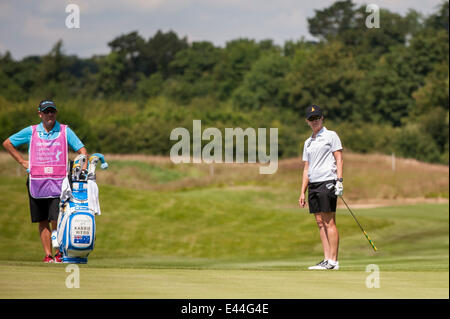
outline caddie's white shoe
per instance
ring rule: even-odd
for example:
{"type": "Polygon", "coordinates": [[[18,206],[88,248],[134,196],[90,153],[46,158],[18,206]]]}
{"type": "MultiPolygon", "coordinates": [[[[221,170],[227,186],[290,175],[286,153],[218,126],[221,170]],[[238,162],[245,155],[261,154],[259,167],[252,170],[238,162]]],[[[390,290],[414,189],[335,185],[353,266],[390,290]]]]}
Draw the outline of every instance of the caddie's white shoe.
{"type": "Polygon", "coordinates": [[[315,265],[308,268],[308,269],[313,270],[323,270],[328,268],[326,268],[327,262],[326,260],[322,260],[322,261],[315,265]]]}

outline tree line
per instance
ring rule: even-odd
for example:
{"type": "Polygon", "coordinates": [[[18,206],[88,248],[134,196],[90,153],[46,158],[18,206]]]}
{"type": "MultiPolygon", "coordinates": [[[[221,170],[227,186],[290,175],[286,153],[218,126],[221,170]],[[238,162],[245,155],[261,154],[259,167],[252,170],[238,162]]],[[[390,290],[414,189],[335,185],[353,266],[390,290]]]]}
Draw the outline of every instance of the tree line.
{"type": "Polygon", "coordinates": [[[136,31],[118,36],[109,42],[110,53],[84,58],[65,54],[61,40],[56,43],[48,54],[14,60],[9,52],[0,53],[0,138],[4,139],[17,130],[36,120],[34,112],[30,116],[30,107],[45,98],[54,99],[65,110],[59,114],[77,130],[80,137],[102,152],[168,154],[170,128],[181,126],[190,128],[195,115],[206,124],[217,127],[280,127],[280,156],[298,156],[304,138],[309,132],[304,120],[304,110],[308,105],[315,104],[324,107],[327,127],[338,131],[347,147],[353,151],[392,153],[429,162],[448,163],[449,91],[449,26],[449,1],[442,2],[428,17],[412,9],[403,15],[384,9],[380,9],[380,28],[367,28],[365,22],[367,15],[365,5],[356,5],[350,0],[336,2],[326,8],[316,11],[308,20],[309,31],[318,41],[292,40],[278,46],[270,39],[258,41],[244,38],[231,40],[221,47],[207,41],[190,42],[172,31],[158,31],[147,40],[136,31]]]}

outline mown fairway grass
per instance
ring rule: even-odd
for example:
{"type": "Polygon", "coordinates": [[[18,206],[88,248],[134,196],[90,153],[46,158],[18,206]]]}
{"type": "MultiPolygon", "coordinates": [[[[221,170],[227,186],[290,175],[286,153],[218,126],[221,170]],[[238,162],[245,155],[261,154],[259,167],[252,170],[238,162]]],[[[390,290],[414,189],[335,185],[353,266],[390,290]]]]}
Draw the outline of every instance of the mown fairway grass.
{"type": "Polygon", "coordinates": [[[368,273],[361,271],[316,272],[299,270],[285,271],[280,270],[266,271],[262,270],[198,269],[149,269],[80,267],[80,288],[68,289],[65,283],[69,274],[65,272],[65,265],[53,265],[45,267],[38,265],[0,265],[1,298],[178,298],[274,298],[295,299],[350,298],[354,299],[373,298],[448,298],[448,272],[431,272],[387,271],[381,268],[380,288],[367,288],[365,284],[368,273]]]}
{"type": "MultiPolygon", "coordinates": [[[[353,210],[379,249],[374,252],[345,208],[338,208],[337,221],[340,233],[340,271],[310,272],[306,268],[322,258],[316,223],[307,211],[296,207],[298,191],[293,180],[299,176],[296,168],[279,170],[286,178],[272,177],[265,183],[260,176],[241,180],[241,175],[254,176],[243,169],[239,175],[231,170],[227,181],[225,168],[216,168],[214,176],[196,166],[192,170],[163,163],[148,163],[145,158],[132,158],[120,163],[121,170],[128,170],[127,187],[123,186],[116,180],[108,184],[102,183],[102,171],[98,174],[102,215],[97,218],[97,235],[96,248],[89,258],[89,264],[80,266],[80,289],[66,289],[66,265],[46,265],[40,262],[44,255],[37,235],[37,226],[30,223],[24,177],[6,170],[13,165],[7,160],[0,161],[0,298],[448,298],[449,203],[404,205],[353,210]],[[366,288],[366,266],[376,264],[380,270],[380,288],[366,288]],[[149,174],[163,188],[153,188],[146,182],[149,174]],[[144,172],[143,181],[139,181],[140,170],[144,172]]],[[[448,195],[448,176],[446,185],[438,185],[434,191],[448,195]]],[[[352,208],[354,189],[347,204],[352,208]]],[[[388,187],[400,190],[403,186],[393,184],[388,187]]],[[[365,194],[368,189],[362,188],[360,193],[365,194]]]]}

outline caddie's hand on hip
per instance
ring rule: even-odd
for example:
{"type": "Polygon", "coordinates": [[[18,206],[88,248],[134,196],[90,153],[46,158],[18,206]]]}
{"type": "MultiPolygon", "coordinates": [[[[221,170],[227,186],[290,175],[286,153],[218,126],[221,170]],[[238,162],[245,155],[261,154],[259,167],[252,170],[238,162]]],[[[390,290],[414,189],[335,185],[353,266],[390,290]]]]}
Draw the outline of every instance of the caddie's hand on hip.
{"type": "Polygon", "coordinates": [[[29,167],[29,161],[25,161],[21,162],[21,165],[27,170],[29,167]]]}
{"type": "Polygon", "coordinates": [[[335,188],[335,195],[338,196],[343,196],[343,192],[344,186],[343,188],[343,183],[339,181],[336,181],[335,188]]]}

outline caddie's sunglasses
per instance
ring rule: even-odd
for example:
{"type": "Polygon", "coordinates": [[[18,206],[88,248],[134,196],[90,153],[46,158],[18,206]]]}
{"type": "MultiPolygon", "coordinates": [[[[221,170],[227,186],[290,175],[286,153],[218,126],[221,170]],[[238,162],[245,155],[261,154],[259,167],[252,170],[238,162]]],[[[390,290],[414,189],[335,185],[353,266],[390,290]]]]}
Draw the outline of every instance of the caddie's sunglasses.
{"type": "Polygon", "coordinates": [[[52,108],[48,109],[46,109],[42,111],[42,113],[46,114],[53,113],[51,114],[56,113],[56,110],[52,108]]]}

